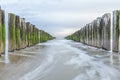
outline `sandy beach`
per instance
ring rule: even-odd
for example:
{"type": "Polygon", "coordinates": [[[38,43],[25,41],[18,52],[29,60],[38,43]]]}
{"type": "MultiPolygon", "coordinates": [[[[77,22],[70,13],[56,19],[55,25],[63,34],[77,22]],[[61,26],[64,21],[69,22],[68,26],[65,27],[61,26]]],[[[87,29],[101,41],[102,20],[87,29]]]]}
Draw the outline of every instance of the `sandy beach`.
{"type": "Polygon", "coordinates": [[[88,46],[83,45],[83,44],[67,40],[52,40],[45,43],[40,43],[35,46],[20,50],[21,51],[17,51],[9,53],[9,63],[5,64],[4,62],[5,60],[3,54],[0,60],[0,80],[119,80],[120,78],[119,73],[120,75],[120,58],[117,53],[113,53],[113,55],[110,55],[110,52],[88,46]]]}

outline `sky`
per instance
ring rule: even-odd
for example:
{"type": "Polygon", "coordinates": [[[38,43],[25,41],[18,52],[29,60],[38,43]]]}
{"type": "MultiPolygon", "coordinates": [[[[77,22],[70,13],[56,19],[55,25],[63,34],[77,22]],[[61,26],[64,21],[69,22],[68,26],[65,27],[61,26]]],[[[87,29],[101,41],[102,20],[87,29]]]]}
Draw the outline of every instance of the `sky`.
{"type": "Polygon", "coordinates": [[[26,20],[26,22],[30,22],[40,29],[41,29],[47,32],[56,37],[64,37],[78,30],[82,27],[83,27],[87,24],[91,22],[98,17],[100,17],[106,13],[112,13],[112,11],[116,10],[120,10],[120,0],[0,0],[0,4],[3,10],[4,9],[6,13],[6,14],[11,13],[13,13],[20,16],[21,18],[25,18],[26,20]]]}

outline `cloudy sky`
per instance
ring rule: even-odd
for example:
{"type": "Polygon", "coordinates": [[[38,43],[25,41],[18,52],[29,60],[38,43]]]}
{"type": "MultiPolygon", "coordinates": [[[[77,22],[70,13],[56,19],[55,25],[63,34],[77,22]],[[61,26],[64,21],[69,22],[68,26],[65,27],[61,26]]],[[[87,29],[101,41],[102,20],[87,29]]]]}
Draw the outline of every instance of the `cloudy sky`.
{"type": "Polygon", "coordinates": [[[7,12],[5,13],[14,13],[17,15],[21,16],[21,18],[25,18],[27,23],[28,21],[35,25],[40,29],[44,30],[48,32],[54,36],[59,37],[65,36],[72,33],[77,30],[84,26],[85,24],[90,23],[90,22],[98,17],[99,17],[106,13],[110,13],[114,10],[119,10],[120,8],[120,0],[0,0],[0,4],[2,8],[3,9],[7,12]]]}

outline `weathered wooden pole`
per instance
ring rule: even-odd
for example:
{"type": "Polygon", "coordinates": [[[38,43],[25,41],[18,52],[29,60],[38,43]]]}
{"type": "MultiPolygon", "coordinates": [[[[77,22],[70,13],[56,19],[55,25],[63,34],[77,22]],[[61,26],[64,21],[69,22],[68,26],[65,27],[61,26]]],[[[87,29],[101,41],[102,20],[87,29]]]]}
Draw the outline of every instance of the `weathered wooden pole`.
{"type": "Polygon", "coordinates": [[[44,31],[40,30],[40,41],[43,42],[43,32],[44,31]]]}
{"type": "Polygon", "coordinates": [[[5,52],[5,40],[6,42],[5,35],[5,13],[3,9],[2,11],[0,6],[0,54],[5,52]]]}
{"type": "Polygon", "coordinates": [[[97,41],[96,42],[97,38],[97,29],[96,24],[96,20],[94,20],[93,23],[93,46],[96,47],[97,41]]]}
{"type": "Polygon", "coordinates": [[[93,22],[93,45],[95,48],[96,42],[96,32],[94,31],[96,31],[95,27],[96,29],[95,23],[95,19],[93,22]]]}
{"type": "Polygon", "coordinates": [[[30,36],[31,38],[30,34],[31,26],[30,22],[27,22],[26,25],[27,33],[26,31],[27,35],[27,45],[29,48],[30,44],[30,39],[31,41],[30,36]]]}
{"type": "Polygon", "coordinates": [[[102,48],[102,32],[103,34],[102,30],[103,30],[102,24],[102,20],[99,16],[99,18],[97,18],[97,46],[98,48],[102,48]]]}
{"type": "Polygon", "coordinates": [[[81,34],[82,32],[81,37],[81,43],[83,43],[83,39],[84,33],[83,32],[83,28],[81,28],[81,34]]]}
{"type": "Polygon", "coordinates": [[[37,43],[39,43],[39,29],[37,29],[37,43]]]}
{"type": "Polygon", "coordinates": [[[88,26],[88,41],[87,45],[90,45],[90,28],[89,24],[87,24],[88,26]]]}
{"type": "Polygon", "coordinates": [[[39,30],[39,42],[41,42],[41,30],[39,30]]]}
{"type": "Polygon", "coordinates": [[[118,51],[120,55],[120,9],[118,12],[119,19],[118,17],[118,29],[119,35],[118,33],[119,37],[119,45],[118,43],[119,47],[118,51]]]}
{"type": "Polygon", "coordinates": [[[92,37],[92,47],[94,44],[94,22],[91,23],[92,35],[91,34],[92,37]]]}
{"type": "Polygon", "coordinates": [[[82,37],[82,42],[84,45],[85,41],[85,37],[84,26],[82,29],[82,34],[83,32],[82,37]]]}
{"type": "Polygon", "coordinates": [[[89,25],[87,23],[86,28],[86,42],[87,46],[88,44],[89,33],[88,29],[89,31],[89,25]]]}
{"type": "Polygon", "coordinates": [[[103,34],[104,32],[103,41],[103,48],[107,50],[110,50],[110,22],[111,18],[110,20],[111,14],[109,13],[107,14],[106,14],[102,16],[103,22],[103,34]]]}
{"type": "Polygon", "coordinates": [[[20,32],[21,23],[20,18],[19,16],[16,16],[15,24],[15,28],[16,40],[16,49],[19,50],[20,50],[21,43],[20,32]]]}
{"type": "Polygon", "coordinates": [[[32,23],[31,28],[31,46],[33,46],[33,37],[34,37],[33,33],[34,25],[32,23]]]}
{"type": "Polygon", "coordinates": [[[32,47],[34,45],[35,39],[35,25],[33,25],[33,29],[32,34],[33,38],[32,39],[32,47]]]}
{"type": "Polygon", "coordinates": [[[21,39],[21,49],[23,49],[27,46],[26,42],[27,44],[26,38],[27,40],[26,33],[26,27],[25,18],[21,18],[21,25],[20,29],[21,39]]]}
{"type": "Polygon", "coordinates": [[[118,51],[119,49],[119,11],[117,10],[115,11],[113,11],[113,51],[118,51]]]}
{"type": "Polygon", "coordinates": [[[9,35],[8,33],[9,37],[9,51],[13,51],[17,48],[15,48],[16,44],[15,31],[15,21],[16,17],[13,13],[9,13],[9,35]]]}
{"type": "Polygon", "coordinates": [[[87,29],[85,25],[84,29],[85,35],[85,44],[87,44],[87,30],[85,29],[87,29]]]}
{"type": "Polygon", "coordinates": [[[33,24],[30,24],[30,36],[29,45],[32,46],[32,32],[33,24]]]}
{"type": "Polygon", "coordinates": [[[88,44],[91,45],[92,45],[92,26],[90,22],[89,25],[89,40],[88,44]]]}

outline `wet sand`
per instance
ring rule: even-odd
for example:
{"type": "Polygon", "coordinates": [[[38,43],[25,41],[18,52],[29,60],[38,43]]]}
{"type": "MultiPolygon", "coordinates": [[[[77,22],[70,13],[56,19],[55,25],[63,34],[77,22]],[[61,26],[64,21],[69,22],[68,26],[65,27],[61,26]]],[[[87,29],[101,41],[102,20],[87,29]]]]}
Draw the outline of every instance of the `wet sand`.
{"type": "Polygon", "coordinates": [[[7,64],[4,63],[4,56],[3,54],[1,59],[0,57],[0,80],[120,80],[120,75],[119,77],[120,71],[120,58],[117,53],[113,53],[113,55],[110,55],[110,52],[95,48],[87,46],[84,45],[76,42],[65,40],[54,40],[46,43],[41,43],[35,46],[18,51],[12,52],[9,55],[9,63],[7,64]]]}

